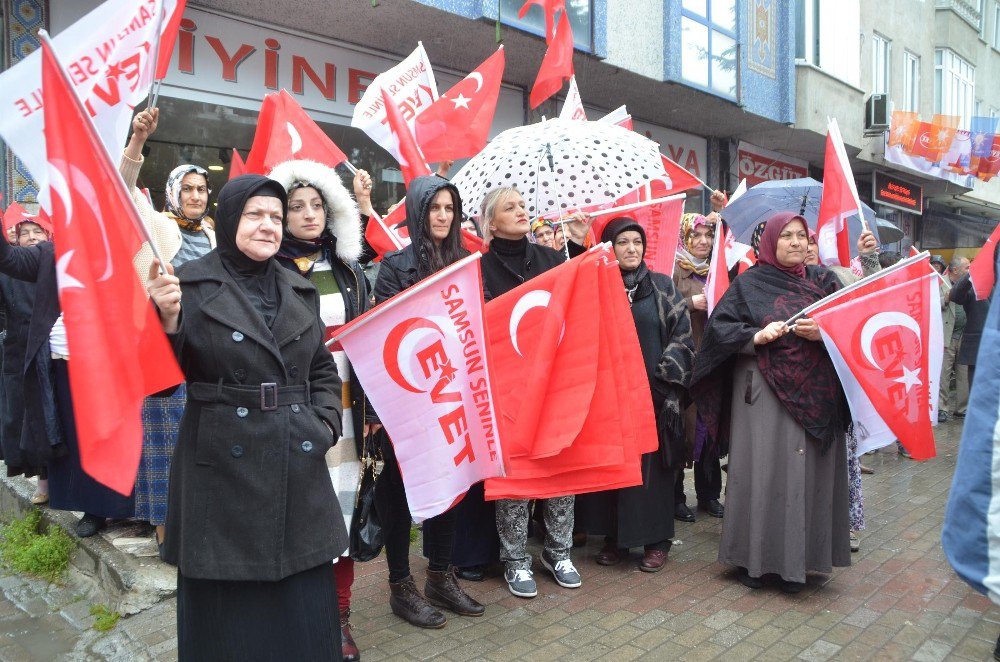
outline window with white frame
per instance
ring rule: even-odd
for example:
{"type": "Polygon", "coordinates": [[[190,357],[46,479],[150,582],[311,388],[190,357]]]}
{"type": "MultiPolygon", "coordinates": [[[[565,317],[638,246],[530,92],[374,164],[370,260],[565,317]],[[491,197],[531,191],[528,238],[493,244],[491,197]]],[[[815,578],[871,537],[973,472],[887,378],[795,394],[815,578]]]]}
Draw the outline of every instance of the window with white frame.
{"type": "Polygon", "coordinates": [[[919,112],[920,64],[920,57],[912,52],[904,51],[903,59],[904,93],[901,106],[903,111],[919,112]]]}
{"type": "Polygon", "coordinates": [[[890,81],[890,41],[877,33],[873,33],[872,42],[872,94],[888,94],[890,81]]]}
{"type": "Polygon", "coordinates": [[[994,0],[992,43],[993,48],[1000,50],[1000,0],[994,0]]]}
{"type": "Polygon", "coordinates": [[[683,0],[681,18],[681,76],[686,82],[735,99],[738,65],[736,36],[737,0],[683,0]]]}
{"type": "Polygon", "coordinates": [[[935,85],[934,112],[938,114],[955,115],[960,117],[959,129],[968,129],[971,118],[975,111],[975,67],[949,49],[936,49],[935,54],[935,85]]]}

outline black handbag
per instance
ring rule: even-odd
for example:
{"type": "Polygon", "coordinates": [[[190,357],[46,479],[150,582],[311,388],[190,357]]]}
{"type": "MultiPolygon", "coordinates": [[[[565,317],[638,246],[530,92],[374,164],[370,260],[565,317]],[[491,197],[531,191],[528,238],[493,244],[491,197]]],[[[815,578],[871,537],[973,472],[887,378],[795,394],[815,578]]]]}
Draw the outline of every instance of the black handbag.
{"type": "Polygon", "coordinates": [[[378,432],[365,437],[362,450],[360,483],[350,529],[350,556],[354,561],[365,562],[376,558],[381,552],[384,542],[383,530],[378,518],[375,505],[375,485],[381,470],[380,466],[381,460],[378,449],[378,432]]]}

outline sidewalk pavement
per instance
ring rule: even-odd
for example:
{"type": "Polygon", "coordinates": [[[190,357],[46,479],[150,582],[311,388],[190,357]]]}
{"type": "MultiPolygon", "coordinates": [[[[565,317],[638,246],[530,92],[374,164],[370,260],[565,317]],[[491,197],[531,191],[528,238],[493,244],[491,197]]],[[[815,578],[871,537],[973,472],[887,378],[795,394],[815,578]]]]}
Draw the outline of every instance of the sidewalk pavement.
{"type": "MultiPolygon", "coordinates": [[[[893,660],[989,659],[1000,630],[1000,609],[967,587],[949,568],[940,546],[940,529],[957,450],[961,420],[938,426],[938,458],[920,463],[899,457],[894,446],[863,459],[876,473],[864,476],[867,528],[852,567],[836,570],[831,577],[811,576],[804,592],[788,596],[772,586],[754,592],[738,583],[729,569],[715,561],[722,522],[699,512],[696,524],[677,523],[677,538],[665,569],[655,575],[639,572],[637,551],[630,562],[608,568],[593,562],[602,541],[592,539],[585,548],[574,549],[573,558],[585,581],[579,590],[560,589],[537,561],[538,547],[532,544],[539,595],[531,601],[512,596],[498,576],[478,584],[463,582],[469,593],[488,606],[484,618],[450,617],[445,629],[428,631],[411,627],[390,613],[384,559],[357,565],[351,619],[364,661],[392,659],[509,660],[669,659],[692,660],[870,659],[893,660]]],[[[51,659],[176,660],[175,602],[172,598],[120,622],[109,634],[94,633],[83,601],[72,602],[71,589],[47,589],[34,580],[10,577],[0,581],[6,600],[0,602],[0,659],[51,659]],[[38,649],[39,631],[49,631],[47,650],[38,649]]],[[[418,586],[422,586],[425,566],[418,541],[412,548],[412,565],[418,586]]]]}

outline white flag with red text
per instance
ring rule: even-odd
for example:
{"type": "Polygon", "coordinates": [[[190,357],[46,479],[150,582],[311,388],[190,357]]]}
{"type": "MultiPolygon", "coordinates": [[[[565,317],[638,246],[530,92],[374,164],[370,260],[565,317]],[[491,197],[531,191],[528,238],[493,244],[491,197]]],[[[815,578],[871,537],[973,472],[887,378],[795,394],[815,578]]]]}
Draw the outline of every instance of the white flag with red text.
{"type": "Polygon", "coordinates": [[[395,103],[408,127],[413,132],[415,117],[438,98],[437,85],[431,65],[422,44],[418,44],[417,48],[399,64],[380,74],[370,82],[360,101],[355,106],[351,126],[361,129],[376,143],[384,147],[394,143],[382,94],[383,89],[388,97],[395,103]]]}
{"type": "Polygon", "coordinates": [[[567,95],[559,116],[559,119],[583,121],[587,120],[586,114],[574,75],[570,79],[570,83],[567,95]]]}
{"type": "Polygon", "coordinates": [[[859,454],[887,445],[897,438],[916,460],[935,456],[933,426],[937,418],[938,388],[943,356],[943,337],[938,278],[925,253],[870,277],[820,302],[808,314],[820,327],[823,340],[841,379],[851,410],[859,454]]]}
{"type": "MultiPolygon", "coordinates": [[[[178,4],[177,0],[107,0],[52,38],[54,46],[66,68],[76,92],[92,119],[102,142],[116,163],[125,144],[134,107],[144,100],[153,79],[153,62],[158,41],[157,26],[163,31],[175,30],[164,39],[173,42],[177,23],[172,19],[178,4]],[[160,22],[156,16],[162,7],[167,13],[160,22]]],[[[40,201],[46,206],[49,176],[44,132],[44,102],[41,87],[41,53],[36,51],[0,75],[0,136],[30,171],[39,188],[40,201]]]]}
{"type": "Polygon", "coordinates": [[[341,329],[334,339],[341,344],[393,444],[412,517],[418,522],[445,512],[458,502],[475,482],[504,475],[484,326],[484,306],[480,273],[479,253],[473,253],[390,299],[341,329]]]}

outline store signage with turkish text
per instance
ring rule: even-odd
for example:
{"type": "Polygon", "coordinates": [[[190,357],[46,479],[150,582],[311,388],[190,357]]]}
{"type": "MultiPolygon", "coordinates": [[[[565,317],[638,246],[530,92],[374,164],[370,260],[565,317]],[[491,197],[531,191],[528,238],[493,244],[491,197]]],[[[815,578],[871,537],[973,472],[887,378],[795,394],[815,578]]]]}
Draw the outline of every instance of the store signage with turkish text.
{"type": "Polygon", "coordinates": [[[808,176],[808,163],[744,142],[740,142],[738,148],[738,179],[746,179],[748,187],[767,181],[803,178],[808,176]]]}
{"type": "Polygon", "coordinates": [[[873,201],[878,204],[882,204],[890,207],[917,214],[922,214],[923,206],[923,194],[922,187],[890,176],[885,173],[876,171],[873,177],[873,201]]]}

